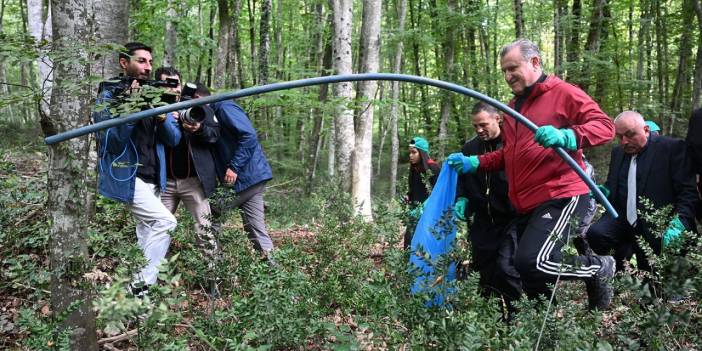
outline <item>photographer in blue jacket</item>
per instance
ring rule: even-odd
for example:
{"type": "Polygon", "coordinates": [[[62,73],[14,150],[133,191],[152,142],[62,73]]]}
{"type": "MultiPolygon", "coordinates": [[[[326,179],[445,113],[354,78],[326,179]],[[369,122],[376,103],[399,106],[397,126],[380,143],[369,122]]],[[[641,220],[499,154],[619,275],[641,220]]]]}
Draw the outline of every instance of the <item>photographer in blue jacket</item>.
{"type": "Polygon", "coordinates": [[[225,186],[225,194],[211,204],[213,216],[213,227],[217,230],[221,227],[222,217],[225,211],[237,208],[241,210],[244,228],[257,251],[261,251],[266,259],[270,259],[268,255],[274,247],[265,225],[264,203],[263,196],[267,182],[272,178],[272,172],[262,148],[258,140],[256,131],[242,108],[231,100],[225,100],[212,105],[221,129],[220,136],[215,147],[216,168],[220,182],[225,186]]]}
{"type": "MultiPolygon", "coordinates": [[[[147,286],[156,283],[158,274],[158,266],[165,257],[171,240],[169,232],[176,227],[176,219],[160,201],[159,196],[166,188],[165,145],[173,147],[179,143],[181,135],[180,129],[172,113],[113,127],[97,133],[98,155],[99,192],[105,197],[125,203],[137,221],[136,232],[138,244],[147,260],[147,264],[134,278],[130,288],[135,295],[140,296],[146,292],[147,286]]],[[[141,84],[153,84],[149,79],[152,61],[151,48],[141,43],[127,43],[125,52],[120,52],[119,63],[123,71],[123,76],[101,83],[96,103],[103,109],[92,114],[94,123],[117,117],[112,112],[128,99],[133,100],[137,98],[144,88],[141,84]]],[[[143,108],[149,108],[148,98],[146,98],[143,108]]]]}

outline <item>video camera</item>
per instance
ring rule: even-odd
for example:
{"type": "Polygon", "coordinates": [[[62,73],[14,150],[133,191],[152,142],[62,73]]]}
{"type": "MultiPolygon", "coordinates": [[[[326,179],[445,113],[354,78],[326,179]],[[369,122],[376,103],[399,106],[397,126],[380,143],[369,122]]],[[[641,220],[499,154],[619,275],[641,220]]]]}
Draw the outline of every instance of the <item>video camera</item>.
{"type": "MultiPolygon", "coordinates": [[[[203,122],[207,116],[207,112],[205,106],[196,106],[180,112],[180,120],[185,123],[192,125],[203,122]]],[[[184,101],[193,99],[197,89],[197,86],[193,83],[189,82],[184,85],[181,94],[181,101],[184,101]]]]}

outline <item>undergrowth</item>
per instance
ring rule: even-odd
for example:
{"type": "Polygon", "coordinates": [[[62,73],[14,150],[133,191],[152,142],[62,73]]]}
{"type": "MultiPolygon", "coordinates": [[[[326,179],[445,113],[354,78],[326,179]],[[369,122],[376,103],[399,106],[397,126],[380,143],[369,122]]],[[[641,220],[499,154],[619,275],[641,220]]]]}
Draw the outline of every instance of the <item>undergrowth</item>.
{"type": "MultiPolygon", "coordinates": [[[[533,350],[545,317],[546,302],[523,300],[518,303],[519,311],[510,323],[502,322],[502,301],[481,296],[476,273],[463,280],[449,283],[457,290],[447,301],[450,308],[425,308],[423,296],[413,296],[408,292],[413,278],[408,271],[408,254],[401,249],[403,209],[394,201],[376,201],[375,220],[369,224],[352,215],[349,197],[330,183],[309,196],[290,200],[268,195],[267,213],[277,246],[273,257],[277,265],[270,265],[253,250],[236,214],[232,214],[219,239],[223,249],[222,259],[211,265],[197,248],[191,217],[181,209],[167,264],[162,267],[160,284],[151,288],[146,299],[137,299],[128,294],[125,286],[144,261],[136,244],[133,219],[122,205],[100,198],[88,233],[92,269],[87,278],[92,284],[93,303],[98,316],[98,330],[103,346],[114,335],[127,335],[122,340],[108,343],[117,349],[317,350],[484,350],[533,350]],[[219,294],[212,295],[211,282],[216,281],[219,294]]],[[[617,292],[611,312],[587,312],[583,283],[560,283],[557,289],[557,305],[550,308],[539,349],[590,350],[633,349],[698,349],[702,347],[699,310],[702,240],[692,233],[687,233],[685,242],[680,242],[653,261],[655,269],[651,275],[631,270],[614,278],[617,292]]],[[[48,221],[44,214],[45,174],[20,169],[26,160],[6,156],[0,163],[0,328],[2,349],[66,349],[66,335],[57,331],[59,317],[49,311],[48,221]]],[[[470,248],[462,234],[451,257],[470,261],[470,248]]],[[[665,212],[649,217],[660,224],[667,223],[665,212]]],[[[294,187],[274,190],[280,192],[299,192],[294,187]]]]}

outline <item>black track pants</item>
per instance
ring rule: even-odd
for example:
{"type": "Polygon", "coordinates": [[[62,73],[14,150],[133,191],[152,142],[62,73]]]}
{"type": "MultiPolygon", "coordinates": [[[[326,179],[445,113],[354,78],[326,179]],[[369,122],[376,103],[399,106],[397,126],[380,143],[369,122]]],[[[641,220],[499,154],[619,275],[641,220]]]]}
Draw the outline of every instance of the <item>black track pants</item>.
{"type": "Polygon", "coordinates": [[[541,295],[550,296],[551,290],[547,284],[555,282],[558,277],[565,280],[578,279],[587,279],[593,277],[600,268],[600,261],[599,256],[584,255],[569,257],[568,262],[563,262],[561,250],[569,237],[575,236],[578,220],[586,214],[588,203],[588,195],[583,195],[548,201],[542,204],[531,212],[519,216],[515,222],[519,242],[515,259],[515,266],[521,277],[524,290],[531,299],[541,295]]]}

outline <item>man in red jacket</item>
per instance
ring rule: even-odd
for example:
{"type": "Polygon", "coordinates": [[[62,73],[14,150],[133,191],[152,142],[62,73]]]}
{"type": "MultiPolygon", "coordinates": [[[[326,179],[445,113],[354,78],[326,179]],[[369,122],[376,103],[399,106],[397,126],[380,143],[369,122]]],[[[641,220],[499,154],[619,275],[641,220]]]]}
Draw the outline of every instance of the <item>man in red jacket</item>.
{"type": "Polygon", "coordinates": [[[480,156],[464,156],[460,153],[450,155],[448,161],[459,173],[504,170],[508,181],[508,195],[518,214],[514,222],[519,240],[514,264],[521,276],[525,293],[532,298],[542,295],[549,297],[551,291],[547,284],[552,284],[558,279],[581,279],[586,281],[591,308],[606,309],[611,301],[612,289],[605,280],[614,275],[614,259],[610,256],[576,256],[564,263],[561,251],[568,238],[576,235],[574,223],[585,216],[588,205],[588,187],[568,165],[550,148],[559,147],[566,149],[581,167],[585,168],[582,158],[582,148],[606,144],[614,138],[614,126],[612,121],[586,93],[554,76],[545,76],[538,47],[529,40],[520,39],[504,47],[500,52],[501,66],[505,80],[515,95],[508,105],[541,127],[534,133],[511,118],[506,118],[502,128],[503,148],[480,156]]]}

